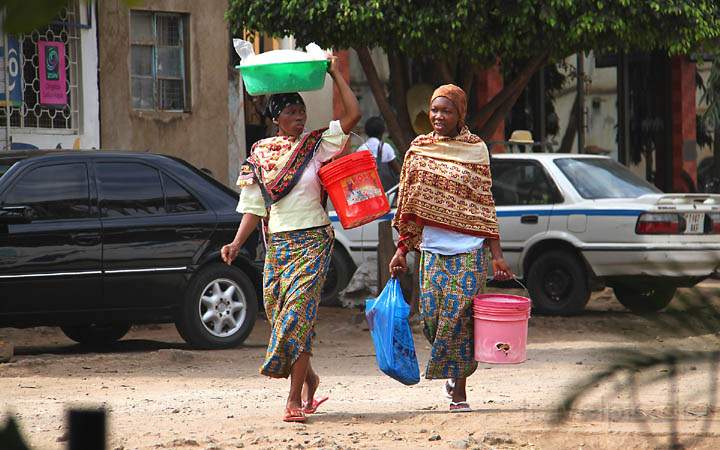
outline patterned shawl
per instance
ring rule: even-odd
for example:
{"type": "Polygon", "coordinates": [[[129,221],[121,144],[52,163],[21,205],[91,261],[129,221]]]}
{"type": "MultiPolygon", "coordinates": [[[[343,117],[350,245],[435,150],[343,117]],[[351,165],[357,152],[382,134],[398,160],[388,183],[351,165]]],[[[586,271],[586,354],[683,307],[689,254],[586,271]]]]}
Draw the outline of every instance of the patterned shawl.
{"type": "Polygon", "coordinates": [[[258,182],[267,207],[283,198],[297,183],[320,143],[325,129],[320,129],[302,135],[298,138],[290,136],[277,136],[261,140],[254,144],[251,150],[251,154],[242,166],[237,184],[241,188],[258,182]],[[297,139],[301,140],[295,145],[297,139]]]}
{"type": "Polygon", "coordinates": [[[494,200],[491,191],[491,176],[488,151],[484,142],[464,127],[459,135],[452,138],[435,135],[431,133],[417,137],[406,154],[402,169],[397,211],[392,223],[400,235],[399,247],[405,251],[418,250],[422,239],[422,227],[426,225],[486,238],[499,238],[494,200]]]}

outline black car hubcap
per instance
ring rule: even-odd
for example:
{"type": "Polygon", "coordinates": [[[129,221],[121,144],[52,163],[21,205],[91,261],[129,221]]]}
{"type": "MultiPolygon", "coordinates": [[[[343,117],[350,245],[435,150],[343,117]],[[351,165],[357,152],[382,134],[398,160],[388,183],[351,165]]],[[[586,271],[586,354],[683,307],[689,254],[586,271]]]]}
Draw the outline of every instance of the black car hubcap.
{"type": "Polygon", "coordinates": [[[568,293],[572,287],[572,280],[569,274],[564,270],[560,268],[551,268],[546,274],[544,278],[543,289],[548,298],[557,303],[563,303],[568,293]]]}

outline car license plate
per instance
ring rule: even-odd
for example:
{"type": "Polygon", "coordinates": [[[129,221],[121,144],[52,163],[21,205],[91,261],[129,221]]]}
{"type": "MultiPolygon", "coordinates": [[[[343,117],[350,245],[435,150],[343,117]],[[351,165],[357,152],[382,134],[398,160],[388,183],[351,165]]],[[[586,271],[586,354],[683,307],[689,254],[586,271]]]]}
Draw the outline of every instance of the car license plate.
{"type": "Polygon", "coordinates": [[[704,229],[704,221],[705,213],[689,213],[685,215],[685,220],[686,224],[685,233],[688,234],[699,234],[703,233],[704,229]]]}

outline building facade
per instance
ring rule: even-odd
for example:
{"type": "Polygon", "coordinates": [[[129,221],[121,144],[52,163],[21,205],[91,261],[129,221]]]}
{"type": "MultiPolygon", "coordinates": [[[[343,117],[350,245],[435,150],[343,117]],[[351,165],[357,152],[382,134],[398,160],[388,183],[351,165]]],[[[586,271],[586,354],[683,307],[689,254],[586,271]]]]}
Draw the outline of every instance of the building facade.
{"type": "Polygon", "coordinates": [[[664,52],[603,55],[591,51],[585,54],[574,55],[555,65],[548,66],[538,72],[514,108],[506,124],[508,131],[520,128],[532,130],[535,140],[542,144],[532,149],[552,152],[589,153],[606,155],[625,165],[640,176],[652,182],[665,192],[691,192],[698,189],[698,163],[711,155],[711,149],[697,144],[697,113],[703,109],[695,80],[707,77],[707,68],[699,67],[689,56],[668,57],[664,52]]]}
{"type": "Polygon", "coordinates": [[[162,153],[180,157],[199,167],[208,169],[221,181],[228,181],[230,156],[239,159],[238,148],[230,149],[231,144],[241,140],[230,133],[238,131],[230,127],[229,77],[229,31],[224,16],[227,0],[210,0],[201,2],[186,0],[153,0],[132,3],[131,8],[122,0],[98,1],[99,41],[101,143],[103,148],[162,153]]]}
{"type": "Polygon", "coordinates": [[[56,19],[45,27],[22,35],[9,35],[0,30],[0,82],[0,150],[43,148],[98,148],[100,144],[99,98],[97,72],[98,63],[97,24],[93,2],[69,1],[56,19]]]}

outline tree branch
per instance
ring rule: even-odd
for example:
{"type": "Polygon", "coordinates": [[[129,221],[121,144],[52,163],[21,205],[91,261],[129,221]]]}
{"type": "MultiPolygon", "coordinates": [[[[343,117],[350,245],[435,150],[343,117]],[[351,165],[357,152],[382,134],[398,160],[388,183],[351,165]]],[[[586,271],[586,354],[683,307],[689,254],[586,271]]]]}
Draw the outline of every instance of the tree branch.
{"type": "Polygon", "coordinates": [[[580,111],[579,104],[579,99],[576,94],[570,113],[568,125],[562,138],[558,153],[569,153],[571,150],[577,134],[577,129],[578,115],[580,111]]]}
{"type": "Polygon", "coordinates": [[[542,54],[532,58],[516,78],[511,82],[509,86],[496,95],[488,104],[496,105],[488,117],[488,111],[483,111],[486,118],[482,122],[480,116],[477,118],[476,125],[479,129],[478,133],[484,140],[493,135],[498,125],[506,116],[531,79],[533,74],[543,66],[547,60],[549,53],[547,51],[542,54]],[[497,101],[497,97],[502,97],[497,101]]]}
{"type": "Polygon", "coordinates": [[[411,120],[407,106],[407,91],[408,89],[406,81],[405,64],[406,57],[394,51],[388,53],[390,72],[391,94],[391,99],[394,106],[400,127],[405,136],[410,136],[414,135],[411,120]]]}
{"type": "Polygon", "coordinates": [[[477,66],[474,65],[464,66],[463,79],[462,77],[461,87],[465,92],[468,99],[472,98],[471,97],[471,89],[472,89],[477,71],[477,66]]]}
{"type": "Polygon", "coordinates": [[[529,82],[532,76],[547,58],[548,53],[544,52],[543,54],[535,56],[527,63],[525,67],[512,82],[508,84],[492,99],[477,112],[474,123],[476,128],[482,128],[490,119],[496,110],[509,99],[513,96],[518,96],[529,82]]]}
{"type": "Polygon", "coordinates": [[[454,82],[454,77],[450,69],[448,62],[444,60],[436,61],[436,66],[441,83],[445,84],[449,84],[454,82]]]}
{"type": "Polygon", "coordinates": [[[386,97],[383,85],[378,75],[377,70],[367,47],[355,47],[359,60],[367,79],[374,98],[387,125],[388,130],[391,137],[396,144],[398,148],[403,154],[409,147],[411,138],[403,133],[402,128],[395,113],[392,109],[386,97]]]}

